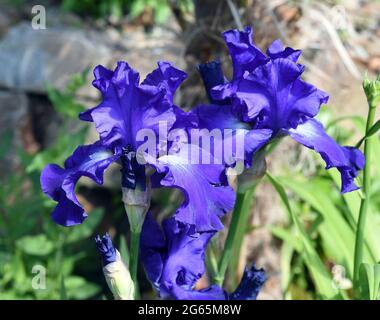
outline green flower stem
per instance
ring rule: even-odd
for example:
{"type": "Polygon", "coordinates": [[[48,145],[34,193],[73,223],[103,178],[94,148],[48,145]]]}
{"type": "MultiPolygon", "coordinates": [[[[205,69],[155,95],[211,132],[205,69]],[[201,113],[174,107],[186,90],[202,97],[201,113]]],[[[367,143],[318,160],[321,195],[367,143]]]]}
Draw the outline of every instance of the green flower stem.
{"type": "Polygon", "coordinates": [[[208,272],[209,275],[213,283],[217,282],[219,276],[218,271],[218,260],[216,256],[215,251],[216,251],[214,242],[211,240],[208,247],[206,257],[206,265],[208,272]]]}
{"type": "MultiPolygon", "coordinates": [[[[363,261],[364,238],[366,218],[369,204],[370,202],[370,167],[372,159],[372,142],[375,137],[371,137],[366,139],[364,143],[364,153],[366,161],[365,166],[363,170],[363,185],[362,189],[364,196],[361,202],[356,232],[355,250],[354,257],[354,286],[356,290],[358,290],[359,282],[359,270],[360,266],[363,261]]],[[[369,109],[366,126],[366,135],[372,126],[374,122],[376,110],[376,105],[370,104],[369,109]]]]}
{"type": "Polygon", "coordinates": [[[133,282],[136,286],[137,288],[137,268],[138,264],[139,248],[141,229],[140,230],[136,230],[131,228],[130,241],[130,255],[129,268],[131,276],[133,282]]]}
{"type": "Polygon", "coordinates": [[[233,249],[236,248],[236,242],[241,232],[245,232],[247,221],[249,214],[254,193],[255,188],[252,188],[243,193],[237,192],[237,196],[236,201],[235,208],[232,215],[231,221],[228,232],[227,237],[219,264],[218,275],[215,279],[216,283],[221,286],[224,282],[225,274],[230,263],[231,257],[233,253],[233,249]]]}

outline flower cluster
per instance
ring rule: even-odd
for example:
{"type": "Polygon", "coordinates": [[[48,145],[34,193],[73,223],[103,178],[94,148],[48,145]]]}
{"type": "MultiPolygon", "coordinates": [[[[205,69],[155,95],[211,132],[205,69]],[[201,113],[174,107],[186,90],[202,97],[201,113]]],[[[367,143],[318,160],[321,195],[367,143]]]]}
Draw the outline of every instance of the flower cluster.
{"type": "MultiPolygon", "coordinates": [[[[41,185],[44,192],[58,203],[52,214],[53,221],[64,226],[72,226],[83,222],[87,216],[75,193],[75,186],[80,177],[87,176],[100,185],[103,181],[103,173],[112,162],[121,164],[121,181],[127,212],[138,204],[143,210],[137,211],[142,219],[138,227],[142,228],[140,254],[148,278],[159,295],[164,298],[187,299],[255,299],[266,278],[264,271],[254,267],[245,270],[242,280],[236,291],[230,294],[217,285],[195,291],[194,286],[205,272],[204,261],[206,247],[211,238],[223,227],[220,218],[234,207],[235,193],[228,183],[226,170],[241,161],[246,168],[250,167],[255,153],[273,140],[288,135],[301,144],[318,152],[326,163],[326,169],[336,167],[341,174],[343,193],[358,189],[353,180],[364,165],[364,155],[356,148],[339,146],[324,130],[322,124],[315,119],[321,105],[327,102],[328,95],[300,78],[305,67],[297,62],[301,51],[283,47],[279,40],[273,42],[265,54],[254,45],[251,27],[243,31],[231,30],[223,34],[230,53],[233,65],[233,76],[230,81],[224,77],[220,63],[215,61],[200,65],[199,69],[211,104],[199,105],[187,113],[173,103],[174,94],[186,77],[186,73],[165,62],[159,62],[158,67],[140,83],[139,74],[125,62],[119,62],[114,72],[98,65],[95,69],[93,85],[102,93],[102,100],[99,105],[80,114],[80,120],[93,122],[99,135],[99,141],[89,145],[78,147],[65,162],[63,168],[54,164],[48,165],[41,174],[41,185]],[[164,221],[161,227],[149,212],[149,189],[162,187],[177,188],[183,193],[184,201],[173,215],[164,221]],[[162,137],[159,126],[163,123],[169,129],[187,133],[195,129],[211,132],[228,129],[228,133],[217,136],[210,134],[211,150],[207,144],[184,141],[179,133],[173,138],[162,137]],[[141,130],[148,130],[157,138],[147,152],[139,152],[146,142],[140,135],[141,130]],[[232,159],[221,158],[219,151],[230,147],[232,159]],[[241,160],[237,150],[241,147],[237,141],[242,141],[244,152],[241,160]],[[147,175],[147,167],[154,168],[154,174],[147,175]],[[205,157],[209,160],[206,164],[201,160],[205,157]]],[[[115,251],[108,237],[97,240],[105,264],[116,261],[115,251]]]]}

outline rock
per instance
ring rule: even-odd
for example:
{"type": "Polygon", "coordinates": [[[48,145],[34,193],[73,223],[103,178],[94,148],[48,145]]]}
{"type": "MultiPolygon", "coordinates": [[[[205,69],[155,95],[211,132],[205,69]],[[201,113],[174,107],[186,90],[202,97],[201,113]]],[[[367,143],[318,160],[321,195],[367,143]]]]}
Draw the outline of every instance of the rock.
{"type": "MultiPolygon", "coordinates": [[[[81,72],[88,66],[92,69],[97,65],[101,64],[114,69],[117,60],[126,60],[141,73],[141,79],[156,67],[156,60],[168,60],[174,62],[178,66],[181,60],[182,44],[173,40],[176,37],[174,33],[156,27],[149,35],[142,31],[118,33],[115,29],[101,31],[80,29],[58,26],[48,27],[44,30],[34,30],[29,23],[24,22],[12,27],[0,43],[0,63],[2,67],[2,75],[0,79],[0,87],[21,90],[39,94],[46,94],[46,83],[62,90],[74,74],[81,72]]],[[[98,91],[90,85],[92,76],[90,72],[88,84],[79,90],[78,96],[90,98],[98,98],[98,91]]]]}
{"type": "Polygon", "coordinates": [[[16,155],[19,148],[23,148],[23,138],[22,140],[23,130],[27,124],[28,116],[28,101],[25,94],[18,92],[12,92],[0,91],[0,135],[1,139],[0,144],[0,179],[3,175],[2,173],[9,172],[17,166],[18,162],[16,155]]]}
{"type": "MultiPolygon", "coordinates": [[[[94,67],[97,64],[107,64],[112,53],[98,36],[82,30],[54,28],[42,30],[34,30],[29,23],[22,23],[10,29],[4,40],[0,44],[0,63],[2,67],[2,75],[0,79],[0,87],[22,90],[35,93],[44,93],[47,84],[63,89],[73,74],[81,72],[88,66],[94,67]]],[[[81,93],[87,96],[96,96],[96,91],[88,86],[86,92],[81,93]]]]}

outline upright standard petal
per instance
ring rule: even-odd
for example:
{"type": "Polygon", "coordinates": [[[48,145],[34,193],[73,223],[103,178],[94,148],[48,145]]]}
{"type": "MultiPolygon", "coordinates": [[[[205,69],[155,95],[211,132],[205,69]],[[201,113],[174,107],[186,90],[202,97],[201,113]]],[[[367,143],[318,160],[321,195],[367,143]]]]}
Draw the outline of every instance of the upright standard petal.
{"type": "Polygon", "coordinates": [[[223,104],[223,101],[229,101],[236,91],[236,82],[243,78],[244,74],[252,72],[257,67],[265,63],[268,59],[257,46],[256,47],[253,41],[253,29],[248,26],[243,31],[235,30],[230,30],[223,33],[223,36],[231,57],[233,66],[233,77],[231,81],[223,81],[226,83],[220,83],[219,85],[215,85],[212,89],[208,90],[208,94],[212,103],[223,104]]]}
{"type": "Polygon", "coordinates": [[[103,146],[98,142],[91,145],[81,146],[77,148],[74,152],[65,162],[63,168],[55,164],[50,164],[45,167],[41,174],[40,181],[43,192],[58,203],[52,214],[52,219],[58,224],[65,226],[70,226],[82,223],[87,216],[82,206],[79,202],[75,194],[75,186],[80,177],[85,176],[92,179],[98,184],[103,184],[103,172],[110,164],[118,159],[120,155],[120,151],[113,152],[103,146]]]}
{"type": "Polygon", "coordinates": [[[284,48],[282,42],[278,39],[272,42],[272,43],[267,50],[267,54],[271,59],[282,58],[287,58],[296,63],[301,54],[301,50],[296,50],[289,47],[284,48]]]}
{"type": "Polygon", "coordinates": [[[314,150],[319,153],[326,163],[326,170],[335,167],[339,170],[342,180],[342,185],[341,189],[342,193],[349,192],[358,189],[354,182],[355,177],[357,176],[359,170],[363,169],[365,162],[364,156],[360,150],[352,147],[344,147],[337,144],[325,131],[321,123],[314,119],[310,119],[296,128],[289,131],[290,136],[298,142],[309,148],[314,150]]]}
{"type": "Polygon", "coordinates": [[[142,129],[150,129],[158,133],[159,122],[164,121],[169,129],[172,126],[176,118],[173,109],[172,99],[175,91],[179,85],[186,77],[185,73],[173,67],[168,62],[160,62],[158,68],[150,74],[142,84],[139,84],[139,74],[134,70],[125,62],[118,62],[117,68],[113,71],[108,70],[101,66],[97,67],[94,72],[95,78],[93,85],[101,91],[102,95],[102,102],[96,107],[80,114],[80,119],[87,121],[93,121],[104,145],[111,147],[117,146],[122,147],[128,147],[135,151],[141,142],[136,141],[137,132],[142,129]]]}
{"type": "Polygon", "coordinates": [[[203,81],[206,93],[210,102],[217,104],[224,104],[224,100],[214,99],[211,94],[211,89],[217,86],[223,85],[225,83],[225,79],[222,70],[220,61],[212,61],[198,65],[198,71],[200,74],[203,81]]]}
{"type": "Polygon", "coordinates": [[[181,189],[184,196],[184,201],[175,214],[176,220],[196,227],[197,232],[202,232],[219,230],[223,228],[220,217],[233,208],[235,199],[235,194],[232,188],[228,186],[224,165],[220,164],[213,164],[214,159],[211,154],[195,145],[184,144],[178,152],[163,156],[157,159],[147,156],[147,162],[156,168],[157,171],[153,178],[161,186],[181,189]]]}
{"type": "Polygon", "coordinates": [[[279,58],[270,61],[264,65],[257,68],[238,83],[235,102],[242,107],[243,120],[250,122],[256,128],[269,128],[275,133],[297,126],[299,123],[304,121],[306,117],[314,117],[319,111],[321,104],[326,103],[328,99],[328,95],[300,79],[302,71],[297,64],[288,59],[279,58]]]}
{"type": "Polygon", "coordinates": [[[265,62],[267,58],[261,51],[253,42],[253,29],[248,26],[242,31],[234,30],[230,30],[223,33],[224,39],[229,50],[233,65],[233,79],[237,79],[240,77],[242,77],[245,72],[251,72],[258,66],[265,62]]]}
{"type": "Polygon", "coordinates": [[[165,93],[165,97],[169,103],[173,104],[174,95],[177,89],[181,84],[187,77],[187,74],[183,71],[172,66],[172,64],[168,62],[164,61],[158,61],[158,68],[151,73],[147,75],[146,79],[141,83],[144,85],[148,85],[164,89],[165,93]]]}

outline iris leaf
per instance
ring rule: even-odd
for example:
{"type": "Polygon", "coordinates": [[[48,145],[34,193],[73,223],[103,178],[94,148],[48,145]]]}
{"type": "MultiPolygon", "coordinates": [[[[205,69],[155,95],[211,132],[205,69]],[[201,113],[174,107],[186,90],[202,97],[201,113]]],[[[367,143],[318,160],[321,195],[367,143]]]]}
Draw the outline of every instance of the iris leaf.
{"type": "Polygon", "coordinates": [[[286,209],[291,217],[295,226],[301,241],[303,248],[302,255],[308,268],[313,276],[315,286],[320,294],[323,298],[328,299],[336,298],[337,292],[332,286],[332,279],[330,274],[313,246],[312,241],[296,215],[294,213],[291,207],[285,190],[279,181],[268,172],[266,174],[269,180],[277,192],[286,209]]]}

